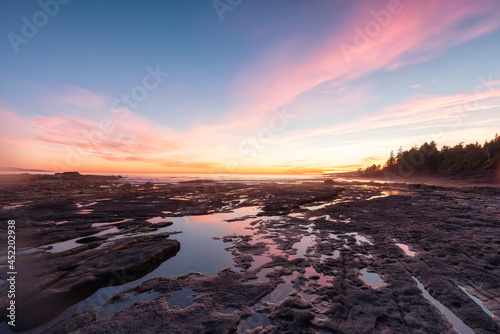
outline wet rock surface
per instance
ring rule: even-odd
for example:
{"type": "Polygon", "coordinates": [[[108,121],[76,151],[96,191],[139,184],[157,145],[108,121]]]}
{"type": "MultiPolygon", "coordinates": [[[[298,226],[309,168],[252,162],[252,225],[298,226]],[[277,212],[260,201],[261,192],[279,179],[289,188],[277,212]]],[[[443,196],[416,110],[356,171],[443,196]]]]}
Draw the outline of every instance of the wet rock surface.
{"type": "Polygon", "coordinates": [[[69,306],[84,298],[100,287],[124,283],[145,275],[177,252],[180,244],[175,240],[176,224],[169,223],[169,218],[224,213],[238,208],[260,206],[258,213],[229,219],[222,224],[249,223],[244,233],[216,236],[214,242],[220,242],[233,257],[234,267],[225,269],[211,277],[198,272],[176,277],[156,277],[116,295],[100,308],[71,316],[42,330],[48,333],[133,333],[138,332],[204,333],[450,333],[472,331],[476,333],[499,333],[500,293],[500,191],[492,187],[460,188],[419,185],[336,182],[325,184],[321,181],[298,184],[232,184],[195,182],[172,185],[132,186],[128,189],[111,189],[104,197],[94,193],[74,194],[62,200],[32,203],[0,211],[1,220],[16,218],[19,237],[18,248],[35,250],[19,256],[23,299],[37,302],[39,306],[57,303],[57,311],[34,318],[29,306],[22,312],[28,316],[23,320],[27,329],[49,320],[69,306]],[[436,300],[464,323],[457,325],[425,297],[416,281],[436,300]],[[126,279],[112,281],[111,275],[126,270],[126,279]],[[492,317],[459,286],[478,299],[492,313],[492,317]],[[54,252],[64,242],[72,245],[70,249],[54,252]],[[153,224],[151,219],[159,216],[164,219],[153,224]]]}

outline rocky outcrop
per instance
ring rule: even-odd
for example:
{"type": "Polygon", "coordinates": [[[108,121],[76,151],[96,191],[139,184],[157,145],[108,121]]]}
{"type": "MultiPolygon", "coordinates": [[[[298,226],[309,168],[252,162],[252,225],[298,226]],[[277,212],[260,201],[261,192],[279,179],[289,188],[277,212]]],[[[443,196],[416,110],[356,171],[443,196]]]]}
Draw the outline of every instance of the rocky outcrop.
{"type": "Polygon", "coordinates": [[[177,253],[180,248],[180,243],[175,240],[166,239],[166,235],[159,234],[119,240],[103,249],[92,249],[79,253],[62,256],[56,256],[51,259],[40,262],[36,261],[19,264],[18,286],[19,296],[16,300],[17,306],[17,320],[16,330],[27,330],[40,325],[55,317],[69,306],[89,296],[102,287],[118,285],[140,278],[154,269],[160,264],[177,253]]]}

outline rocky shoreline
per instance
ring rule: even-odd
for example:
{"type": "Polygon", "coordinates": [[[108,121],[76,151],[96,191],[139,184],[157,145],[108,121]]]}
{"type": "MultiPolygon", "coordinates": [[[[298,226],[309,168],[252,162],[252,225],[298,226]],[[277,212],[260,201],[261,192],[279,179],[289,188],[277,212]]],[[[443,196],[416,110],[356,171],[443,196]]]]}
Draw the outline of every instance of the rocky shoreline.
{"type": "MultiPolygon", "coordinates": [[[[452,333],[456,332],[500,333],[500,189],[492,187],[456,187],[358,182],[321,182],[246,184],[202,181],[161,185],[123,185],[103,184],[96,182],[73,183],[57,182],[0,186],[1,221],[16,219],[18,259],[18,331],[57,333],[169,332],[174,333],[296,333],[452,333]],[[154,274],[159,266],[166,266],[182,252],[188,251],[182,239],[175,239],[185,233],[178,221],[187,217],[201,221],[195,227],[207,234],[206,239],[226,249],[232,258],[232,265],[211,276],[201,272],[189,272],[173,277],[156,276],[136,284],[139,278],[154,274]],[[67,308],[83,301],[100,289],[132,283],[130,288],[117,293],[97,307],[60,318],[67,308]],[[203,229],[203,221],[217,216],[229,218],[219,222],[229,229],[237,225],[242,228],[226,235],[212,235],[203,229]],[[249,214],[232,217],[231,212],[249,209],[249,214]],[[441,312],[430,298],[440,303],[447,311],[441,312]],[[458,320],[446,315],[450,311],[458,320]]],[[[6,287],[0,286],[0,309],[6,310],[6,287]]],[[[6,240],[6,223],[0,226],[2,245],[6,240]]]]}

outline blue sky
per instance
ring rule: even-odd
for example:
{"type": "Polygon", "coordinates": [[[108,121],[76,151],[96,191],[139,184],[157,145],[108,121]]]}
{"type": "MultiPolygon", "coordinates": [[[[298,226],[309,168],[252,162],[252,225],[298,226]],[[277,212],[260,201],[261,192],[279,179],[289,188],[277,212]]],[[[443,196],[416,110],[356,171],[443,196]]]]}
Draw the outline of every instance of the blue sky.
{"type": "Polygon", "coordinates": [[[297,1],[119,1],[4,1],[0,3],[1,51],[0,110],[4,165],[51,170],[188,172],[247,173],[316,173],[354,169],[366,164],[385,160],[391,150],[434,140],[440,145],[491,139],[499,127],[500,77],[498,62],[500,54],[500,3],[492,0],[470,3],[466,1],[297,1]],[[112,103],[134,93],[141,98],[133,105],[112,103]],[[157,70],[163,73],[159,83],[146,76],[157,70]],[[26,37],[26,24],[35,26],[38,31],[26,37]],[[218,12],[215,5],[229,10],[218,12]]]}

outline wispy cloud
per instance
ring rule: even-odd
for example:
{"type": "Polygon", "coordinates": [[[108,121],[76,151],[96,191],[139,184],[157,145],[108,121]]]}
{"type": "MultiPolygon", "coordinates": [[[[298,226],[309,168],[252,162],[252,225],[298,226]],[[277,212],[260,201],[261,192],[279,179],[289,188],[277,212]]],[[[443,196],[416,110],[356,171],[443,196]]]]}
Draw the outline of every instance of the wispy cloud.
{"type": "Polygon", "coordinates": [[[329,40],[325,40],[323,48],[306,52],[308,56],[296,57],[294,53],[304,54],[303,50],[294,49],[295,44],[288,41],[279,48],[280,52],[274,51],[240,75],[236,83],[236,93],[244,99],[254,117],[282,105],[289,103],[301,94],[313,90],[319,85],[327,82],[333,86],[341,86],[374,71],[381,69],[390,70],[409,64],[426,60],[441,54],[453,47],[498,29],[500,24],[496,14],[500,8],[498,1],[488,0],[473,3],[469,1],[401,1],[401,13],[392,15],[388,27],[382,27],[378,35],[370,38],[366,45],[356,46],[356,28],[364,30],[369,22],[376,22],[370,11],[378,12],[387,9],[387,1],[357,2],[350,15],[349,24],[332,31],[329,40]],[[340,46],[343,42],[357,48],[349,62],[340,46]]]}
{"type": "Polygon", "coordinates": [[[377,115],[369,116],[365,116],[350,122],[331,125],[313,129],[291,131],[278,140],[283,143],[296,142],[310,138],[314,138],[322,136],[337,135],[367,131],[368,130],[378,130],[398,127],[403,131],[409,127],[414,127],[416,124],[430,122],[439,122],[439,127],[456,126],[458,119],[462,120],[460,124],[464,123],[464,121],[471,113],[500,108],[500,88],[494,88],[475,93],[459,94],[448,96],[420,96],[416,97],[397,105],[392,106],[384,110],[377,115]]]}
{"type": "MultiPolygon", "coordinates": [[[[14,111],[0,110],[2,122],[1,142],[10,144],[8,156],[15,156],[15,150],[37,151],[39,157],[44,153],[52,159],[65,154],[67,148],[75,148],[85,153],[89,160],[96,164],[100,162],[146,164],[171,170],[212,171],[223,168],[225,161],[236,158],[235,146],[249,136],[257,136],[269,123],[273,110],[284,105],[290,105],[299,120],[308,120],[341,110],[343,106],[367,101],[371,93],[367,84],[354,84],[356,80],[375,71],[392,71],[406,65],[428,60],[440,55],[456,46],[498,29],[500,4],[497,0],[484,0],[473,2],[464,0],[448,1],[401,1],[401,12],[391,15],[389,24],[380,25],[380,32],[371,35],[363,44],[356,43],[358,31],[365,31],[371,22],[377,22],[372,13],[387,10],[387,0],[353,1],[343,25],[332,25],[331,34],[326,34],[321,47],[303,50],[302,37],[293,37],[263,54],[260,60],[243,68],[232,83],[234,96],[240,100],[234,109],[227,110],[222,120],[213,124],[191,124],[186,131],[181,132],[164,125],[159,125],[129,110],[126,118],[114,117],[110,105],[113,98],[78,87],[70,87],[40,103],[51,110],[24,117],[14,111]],[[346,57],[345,44],[352,46],[355,50],[346,57]]],[[[405,130],[450,125],[452,131],[462,131],[453,127],[456,119],[464,120],[468,115],[500,107],[500,81],[488,80],[483,91],[445,96],[417,95],[399,104],[348,121],[319,126],[303,121],[301,129],[289,130],[279,134],[273,144],[279,146],[301,145],[305,140],[370,131],[405,130]]],[[[332,162],[273,164],[286,172],[313,172],[326,169],[332,162]]],[[[281,161],[287,161],[295,153],[279,152],[281,161]]],[[[413,88],[421,87],[424,83],[416,83],[413,88]]],[[[302,146],[300,150],[305,151],[310,147],[302,146]]],[[[354,144],[344,147],[347,151],[354,144]]],[[[324,147],[317,147],[317,154],[324,147]]]]}
{"type": "MultiPolygon", "coordinates": [[[[44,168],[50,169],[52,163],[65,165],[68,150],[78,155],[78,159],[83,161],[92,168],[92,164],[96,165],[103,161],[122,164],[133,163],[151,164],[159,169],[165,168],[172,171],[199,171],[212,170],[220,166],[219,162],[212,160],[204,161],[204,156],[214,152],[207,152],[207,142],[200,138],[193,138],[192,134],[180,134],[167,127],[157,125],[141,116],[129,111],[124,119],[114,118],[112,113],[106,113],[109,109],[109,98],[106,102],[93,105],[95,107],[101,106],[101,119],[93,120],[80,116],[47,116],[35,115],[26,119],[12,111],[6,110],[0,110],[0,116],[2,120],[2,131],[0,138],[3,144],[2,156],[6,158],[11,157],[18,159],[22,155],[32,157],[32,162],[44,161],[44,168]],[[41,158],[51,152],[51,158],[41,158]]],[[[62,96],[59,100],[63,105],[68,99],[62,96]]],[[[95,166],[97,171],[100,166],[95,166]]]]}

